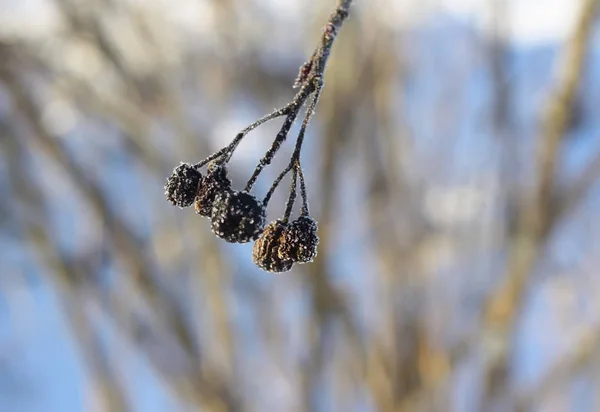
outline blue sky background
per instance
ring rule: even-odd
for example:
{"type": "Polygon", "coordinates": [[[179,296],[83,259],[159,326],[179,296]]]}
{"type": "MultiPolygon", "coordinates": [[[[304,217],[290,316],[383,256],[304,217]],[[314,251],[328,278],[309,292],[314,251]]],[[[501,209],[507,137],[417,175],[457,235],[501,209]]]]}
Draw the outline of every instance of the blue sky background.
{"type": "MultiPolygon", "coordinates": [[[[489,102],[492,84],[479,40],[490,30],[484,1],[446,0],[436,3],[438,14],[407,0],[382,0],[358,5],[363,13],[376,13],[395,35],[406,34],[401,44],[408,62],[410,86],[393,92],[403,93],[408,104],[402,108],[418,161],[415,169],[430,177],[429,185],[442,187],[467,181],[482,189],[474,195],[454,195],[466,220],[475,220],[456,230],[485,229],[503,214],[494,202],[498,145],[481,112],[489,102]],[[448,116],[448,123],[431,121],[431,112],[448,116]],[[460,94],[455,96],[451,78],[460,83],[460,94]],[[443,150],[438,149],[442,140],[453,142],[443,150]],[[445,170],[456,167],[461,171],[451,176],[445,170]]],[[[63,313],[65,305],[47,271],[9,222],[2,222],[0,246],[0,411],[69,412],[102,410],[89,400],[90,380],[63,313]]],[[[600,281],[598,270],[600,221],[596,218],[600,191],[596,183],[575,214],[550,241],[534,274],[536,287],[529,292],[516,337],[517,350],[512,361],[514,381],[525,386],[531,384],[591,326],[598,325],[600,281]]],[[[540,107],[555,77],[558,51],[572,29],[580,2],[563,0],[545,2],[513,0],[509,16],[513,25],[506,39],[508,76],[515,94],[509,110],[522,148],[530,146],[536,136],[540,107]]],[[[65,130],[65,144],[106,192],[117,211],[143,238],[165,214],[177,213],[162,203],[162,182],[144,172],[145,166],[122,151],[118,138],[111,137],[110,127],[96,118],[96,124],[72,123],[70,107],[57,103],[46,115],[49,126],[65,130]],[[131,199],[148,199],[147,204],[131,199]]],[[[249,390],[267,399],[267,410],[279,410],[291,388],[277,371],[259,363],[270,354],[262,341],[256,297],[266,295],[275,300],[279,292],[290,298],[278,315],[291,326],[305,318],[310,305],[297,277],[284,284],[254,268],[248,257],[252,246],[222,246],[231,274],[231,306],[238,344],[245,350],[239,368],[249,390]],[[262,371],[271,375],[268,387],[260,385],[262,371]]],[[[360,160],[343,165],[338,214],[334,216],[335,238],[352,246],[331,254],[328,260],[334,283],[353,293],[366,292],[354,308],[367,325],[378,304],[368,272],[374,259],[368,226],[353,207],[364,197],[350,177],[360,178],[360,160]]],[[[84,219],[90,213],[61,171],[42,156],[30,156],[29,161],[45,173],[38,177],[52,198],[48,224],[65,253],[76,255],[95,248],[104,234],[100,223],[84,219]]],[[[149,364],[115,332],[113,322],[97,307],[92,317],[98,322],[102,346],[115,359],[122,385],[128,389],[133,410],[142,412],[167,411],[181,408],[149,364]]],[[[596,115],[600,102],[600,32],[596,29],[580,92],[581,120],[566,138],[561,155],[562,169],[559,179],[568,183],[600,149],[600,117],[596,115]]],[[[450,255],[451,266],[436,266],[428,299],[454,301],[458,311],[470,312],[468,295],[488,287],[497,268],[471,282],[467,276],[494,265],[503,252],[483,254],[478,259],[464,261],[450,255]]],[[[303,26],[297,19],[298,1],[282,2],[271,0],[262,7],[280,20],[277,37],[290,31],[288,42],[275,41],[261,57],[275,76],[292,78],[296,61],[303,58],[304,40],[290,28],[303,26]]],[[[53,31],[53,15],[42,0],[0,0],[0,37],[8,38],[18,32],[34,38],[53,31]],[[32,30],[21,30],[24,23],[32,30]]],[[[216,147],[262,112],[252,96],[241,95],[225,115],[216,115],[208,143],[216,147]]],[[[204,2],[187,1],[169,10],[169,17],[196,36],[210,30],[210,13],[202,14],[204,2]],[[205,25],[191,18],[190,14],[206,16],[205,25]]],[[[592,411],[595,404],[592,384],[585,379],[570,386],[571,400],[557,410],[592,411]]],[[[476,369],[466,368],[455,391],[454,406],[458,412],[474,410],[468,395],[478,385],[476,369]]],[[[266,145],[269,138],[265,133],[236,151],[240,174],[249,172],[260,151],[256,142],[266,145]]],[[[218,111],[219,103],[196,101],[191,95],[188,107],[200,123],[218,111]]],[[[319,150],[315,144],[323,130],[318,115],[307,137],[307,150],[318,163],[319,150]]],[[[176,151],[168,133],[158,127],[151,134],[156,146],[167,152],[176,151]]],[[[102,264],[103,282],[116,282],[123,269],[110,260],[102,264]]],[[[289,328],[287,339],[290,353],[302,353],[303,333],[289,328]]],[[[192,237],[203,225],[191,228],[181,219],[182,238],[192,237]]],[[[321,410],[328,410],[327,387],[332,382],[325,380],[321,410]]],[[[0,192],[9,193],[7,177],[0,177],[0,192]]],[[[445,192],[430,197],[431,204],[451,196],[445,192]]],[[[444,214],[430,216],[435,224],[444,225],[444,214]]],[[[316,176],[308,174],[309,187],[319,188],[316,176]]],[[[374,410],[368,399],[355,410],[374,410]]],[[[6,176],[7,159],[1,159],[0,176],[6,176]]],[[[6,112],[6,105],[0,91],[0,112],[6,112]]],[[[475,238],[464,241],[484,250],[475,238]]],[[[173,250],[187,247],[173,240],[173,250]]],[[[66,307],[77,308],[77,302],[68,302],[66,307]]],[[[185,289],[185,282],[175,279],[175,283],[185,289]]],[[[281,103],[278,96],[271,106],[281,103]]]]}

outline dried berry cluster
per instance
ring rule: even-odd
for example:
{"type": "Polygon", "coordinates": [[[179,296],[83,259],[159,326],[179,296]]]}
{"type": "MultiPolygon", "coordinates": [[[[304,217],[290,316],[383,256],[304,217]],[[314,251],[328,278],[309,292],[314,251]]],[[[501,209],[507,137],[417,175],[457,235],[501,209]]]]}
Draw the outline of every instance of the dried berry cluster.
{"type": "Polygon", "coordinates": [[[231,144],[195,165],[183,163],[176,167],[166,183],[165,188],[166,197],[172,204],[183,208],[194,205],[196,213],[211,220],[211,227],[214,234],[230,243],[244,243],[255,241],[252,255],[254,263],[264,270],[276,273],[288,271],[294,264],[311,262],[315,258],[319,240],[317,234],[317,223],[310,215],[304,177],[300,162],[300,154],[306,128],[317,103],[322,84],[319,78],[313,78],[310,83],[304,85],[294,100],[285,107],[256,122],[238,134],[231,144]],[[239,191],[233,188],[227,172],[227,165],[240,141],[248,132],[267,121],[284,114],[286,118],[282,127],[271,147],[260,161],[244,189],[239,191]],[[304,103],[311,96],[311,100],[297,138],[295,149],[287,166],[274,181],[264,198],[260,200],[251,193],[253,186],[262,170],[270,163],[287,136],[289,130],[304,103]],[[290,191],[283,217],[268,224],[266,222],[266,208],[274,192],[284,178],[288,173],[292,174],[290,191]],[[301,214],[296,220],[290,222],[293,206],[296,199],[298,179],[303,203],[301,214]],[[200,171],[206,164],[205,174],[200,171]]]}
{"type": "Polygon", "coordinates": [[[231,243],[244,243],[255,241],[252,255],[254,263],[264,270],[276,273],[288,271],[294,264],[311,262],[316,257],[319,240],[317,233],[317,222],[310,216],[305,182],[300,161],[300,155],[307,126],[317,104],[323,85],[322,78],[332,45],[340,27],[348,15],[351,0],[341,0],[325,27],[320,42],[310,60],[301,67],[294,86],[301,88],[290,103],[258,120],[238,133],[229,145],[196,164],[183,163],[174,169],[165,186],[166,197],[174,206],[187,207],[194,204],[197,214],[210,219],[213,234],[231,243]],[[242,139],[252,130],[269,121],[285,115],[283,124],[272,144],[258,164],[243,190],[234,190],[227,174],[227,165],[242,139]],[[296,140],[295,148],[287,166],[275,180],[262,201],[250,193],[261,172],[272,160],[286,139],[292,125],[306,103],[306,113],[296,140]],[[292,173],[291,186],[284,216],[266,225],[266,208],[275,190],[288,173],[292,173]],[[293,206],[297,196],[297,185],[299,179],[302,207],[300,217],[290,222],[293,206]],[[204,176],[200,170],[207,165],[204,176]]]}
{"type": "Polygon", "coordinates": [[[309,216],[303,176],[301,182],[304,203],[302,215],[289,224],[289,220],[296,195],[296,177],[302,173],[298,162],[293,163],[293,167],[285,170],[274,183],[264,200],[259,200],[247,190],[239,191],[232,188],[225,164],[213,162],[208,165],[206,175],[201,174],[199,165],[183,163],[174,169],[173,173],[167,180],[165,187],[166,198],[175,206],[184,207],[195,205],[196,213],[211,220],[211,227],[214,234],[230,243],[244,243],[256,241],[253,250],[253,260],[259,268],[271,272],[284,272],[290,270],[294,263],[308,263],[316,257],[318,241],[316,221],[309,216]],[[270,197],[281,180],[293,168],[292,188],[284,217],[266,225],[266,208],[270,197]]]}

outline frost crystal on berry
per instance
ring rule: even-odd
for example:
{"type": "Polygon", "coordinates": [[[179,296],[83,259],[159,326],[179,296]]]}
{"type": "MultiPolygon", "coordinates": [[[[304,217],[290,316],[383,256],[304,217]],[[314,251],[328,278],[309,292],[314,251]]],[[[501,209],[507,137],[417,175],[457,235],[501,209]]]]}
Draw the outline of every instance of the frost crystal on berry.
{"type": "Polygon", "coordinates": [[[225,165],[211,163],[208,167],[208,171],[207,175],[202,177],[196,197],[195,204],[196,213],[204,217],[210,217],[212,212],[213,203],[215,198],[218,193],[229,190],[231,186],[231,182],[227,174],[227,169],[225,165]]]}
{"type": "Polygon", "coordinates": [[[287,227],[282,236],[281,246],[279,247],[278,252],[281,258],[292,260],[298,263],[305,263],[312,262],[317,254],[317,246],[319,242],[319,238],[317,234],[317,222],[309,216],[300,216],[287,227]]]}
{"type": "Polygon", "coordinates": [[[262,232],[265,226],[266,212],[262,202],[247,192],[242,192],[230,190],[226,190],[216,194],[211,213],[211,224],[213,233],[219,237],[231,243],[244,243],[256,240],[262,232]]]}
{"type": "Polygon", "coordinates": [[[281,244],[281,238],[287,226],[281,219],[278,219],[268,224],[259,238],[255,243],[253,249],[252,258],[255,264],[260,268],[268,272],[279,273],[289,271],[292,267],[294,262],[291,259],[283,258],[279,255],[279,248],[281,244]]]}
{"type": "Polygon", "coordinates": [[[181,207],[187,207],[193,204],[195,199],[199,184],[202,177],[201,173],[192,165],[187,163],[183,163],[175,168],[165,185],[165,194],[167,198],[173,205],[181,207]]]}

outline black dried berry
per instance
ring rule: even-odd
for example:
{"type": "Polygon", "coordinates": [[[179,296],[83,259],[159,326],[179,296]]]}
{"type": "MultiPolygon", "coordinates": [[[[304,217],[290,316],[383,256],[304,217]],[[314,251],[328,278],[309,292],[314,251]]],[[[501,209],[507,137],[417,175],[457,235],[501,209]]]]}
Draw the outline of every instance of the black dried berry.
{"type": "Polygon", "coordinates": [[[173,205],[181,207],[187,207],[193,204],[195,199],[199,184],[202,177],[201,173],[192,165],[187,163],[183,163],[175,168],[172,174],[167,180],[165,187],[165,194],[167,198],[173,205]]]}
{"type": "Polygon", "coordinates": [[[282,259],[289,259],[298,263],[305,263],[312,262],[317,254],[317,246],[319,242],[319,238],[317,234],[318,227],[316,221],[309,216],[301,216],[288,225],[282,236],[281,245],[278,250],[279,254],[282,259]]]}
{"type": "Polygon", "coordinates": [[[212,208],[215,197],[219,193],[230,189],[231,185],[231,181],[228,177],[226,165],[212,163],[207,168],[208,172],[207,175],[202,177],[201,182],[198,187],[198,191],[196,196],[195,205],[196,213],[204,217],[210,217],[212,212],[212,208]]]}
{"type": "Polygon", "coordinates": [[[280,256],[278,252],[281,244],[281,238],[287,226],[282,220],[278,219],[270,223],[265,228],[263,232],[254,245],[253,249],[252,258],[255,264],[260,268],[268,272],[279,273],[289,271],[293,265],[293,261],[289,259],[285,259],[280,256]]]}
{"type": "Polygon", "coordinates": [[[226,190],[216,194],[213,204],[211,215],[211,224],[213,233],[219,237],[231,243],[244,243],[256,240],[262,232],[265,226],[266,212],[262,202],[247,192],[242,192],[230,190],[226,190]]]}

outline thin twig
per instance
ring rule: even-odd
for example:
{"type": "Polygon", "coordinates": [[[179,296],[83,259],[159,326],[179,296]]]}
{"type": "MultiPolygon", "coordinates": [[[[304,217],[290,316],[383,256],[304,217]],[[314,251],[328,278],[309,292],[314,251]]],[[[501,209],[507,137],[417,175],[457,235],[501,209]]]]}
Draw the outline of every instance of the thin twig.
{"type": "Polygon", "coordinates": [[[297,194],[296,188],[297,186],[297,178],[298,176],[297,169],[294,169],[292,176],[292,180],[290,188],[290,191],[286,205],[283,221],[284,223],[288,223],[289,219],[291,215],[297,194]]]}
{"type": "Polygon", "coordinates": [[[293,163],[289,163],[286,167],[275,180],[271,187],[265,196],[263,203],[266,207],[275,190],[286,175],[291,171],[294,166],[294,164],[293,163]]]}
{"type": "MultiPolygon", "coordinates": [[[[273,193],[281,181],[290,170],[294,169],[294,179],[296,179],[296,174],[299,173],[300,177],[303,202],[303,214],[308,215],[308,202],[306,194],[306,188],[302,171],[299,164],[300,162],[300,155],[305,132],[311,117],[314,113],[322,87],[322,82],[318,79],[315,93],[308,108],[298,135],[294,151],[288,165],[275,180],[264,199],[263,204],[267,205],[273,193]]],[[[247,192],[250,189],[246,188],[247,192]]],[[[256,171],[255,174],[257,176],[256,171]]]]}
{"type": "MultiPolygon", "coordinates": [[[[341,0],[324,27],[322,36],[310,60],[301,67],[299,76],[294,84],[295,88],[301,84],[301,89],[290,103],[282,110],[286,110],[287,117],[280,131],[277,135],[272,145],[260,161],[253,174],[247,183],[245,190],[249,192],[252,188],[263,169],[270,164],[273,158],[287,138],[287,135],[301,108],[311,94],[315,94],[303,123],[296,147],[292,160],[299,158],[299,153],[307,124],[315,109],[323,84],[324,73],[333,44],[341,27],[348,15],[352,0],[341,0]]],[[[238,135],[239,139],[231,148],[230,155],[243,136],[238,135]]]]}
{"type": "Polygon", "coordinates": [[[308,107],[302,124],[299,132],[293,154],[292,155],[292,162],[299,161],[300,159],[301,151],[304,138],[307,127],[310,120],[315,111],[323,86],[323,82],[321,77],[318,77],[313,80],[315,90],[314,95],[308,107]]]}
{"type": "Polygon", "coordinates": [[[231,143],[226,147],[211,155],[194,165],[197,168],[201,168],[211,161],[227,154],[225,161],[228,161],[236,147],[247,134],[259,126],[271,120],[289,113],[290,111],[290,104],[280,109],[278,109],[270,113],[259,119],[238,133],[231,143]]]}
{"type": "Polygon", "coordinates": [[[309,215],[309,206],[306,185],[304,175],[300,161],[296,162],[296,169],[299,177],[301,194],[303,204],[302,205],[302,209],[301,213],[304,217],[309,215]]]}

